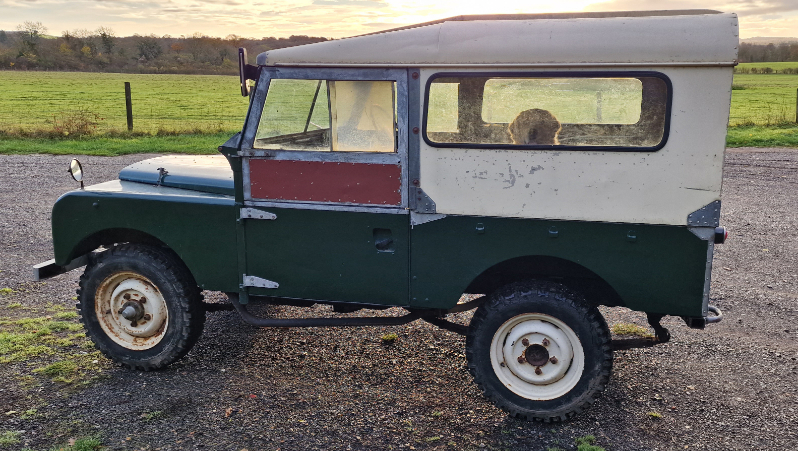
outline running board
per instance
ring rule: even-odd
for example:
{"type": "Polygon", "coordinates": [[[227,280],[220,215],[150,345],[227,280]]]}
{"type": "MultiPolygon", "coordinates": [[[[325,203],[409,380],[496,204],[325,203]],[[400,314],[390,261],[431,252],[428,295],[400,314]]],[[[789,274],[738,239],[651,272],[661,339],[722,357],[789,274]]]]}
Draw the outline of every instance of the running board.
{"type": "Polygon", "coordinates": [[[402,325],[422,318],[419,311],[411,312],[406,315],[398,317],[357,317],[335,318],[297,318],[277,319],[257,317],[248,312],[247,307],[241,304],[237,294],[228,293],[228,296],[234,308],[245,322],[256,327],[345,327],[368,326],[387,326],[402,325]]]}

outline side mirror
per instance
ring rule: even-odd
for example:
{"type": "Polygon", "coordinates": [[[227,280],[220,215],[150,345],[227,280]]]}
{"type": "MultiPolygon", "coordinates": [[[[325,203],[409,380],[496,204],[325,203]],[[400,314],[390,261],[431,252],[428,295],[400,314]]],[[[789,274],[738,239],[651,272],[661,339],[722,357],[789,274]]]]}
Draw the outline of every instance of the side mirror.
{"type": "Polygon", "coordinates": [[[82,189],[84,188],[83,179],[83,172],[81,163],[76,159],[72,159],[70,163],[68,171],[74,180],[80,183],[80,188],[82,189]]]}
{"type": "Polygon", "coordinates": [[[242,96],[249,96],[250,92],[250,88],[247,80],[257,80],[258,67],[247,64],[247,52],[245,48],[238,48],[238,57],[240,82],[241,92],[242,96]]]}

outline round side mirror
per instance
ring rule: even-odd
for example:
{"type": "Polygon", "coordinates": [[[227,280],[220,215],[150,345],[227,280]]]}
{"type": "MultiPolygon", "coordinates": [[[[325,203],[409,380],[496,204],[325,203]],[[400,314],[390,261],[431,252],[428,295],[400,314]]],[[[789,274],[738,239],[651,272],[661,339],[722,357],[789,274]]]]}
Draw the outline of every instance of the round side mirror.
{"type": "Polygon", "coordinates": [[[76,159],[72,159],[70,163],[68,171],[74,180],[81,183],[81,189],[83,186],[83,172],[81,163],[76,159]]]}

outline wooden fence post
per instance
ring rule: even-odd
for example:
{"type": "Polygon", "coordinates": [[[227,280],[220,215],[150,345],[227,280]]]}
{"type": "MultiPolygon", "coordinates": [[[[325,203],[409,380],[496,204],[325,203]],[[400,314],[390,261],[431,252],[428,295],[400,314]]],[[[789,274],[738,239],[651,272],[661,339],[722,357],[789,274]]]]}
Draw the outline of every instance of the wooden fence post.
{"type": "Polygon", "coordinates": [[[126,103],[127,121],[127,125],[128,131],[132,132],[133,128],[133,123],[132,104],[130,82],[125,82],[125,97],[126,103]]]}

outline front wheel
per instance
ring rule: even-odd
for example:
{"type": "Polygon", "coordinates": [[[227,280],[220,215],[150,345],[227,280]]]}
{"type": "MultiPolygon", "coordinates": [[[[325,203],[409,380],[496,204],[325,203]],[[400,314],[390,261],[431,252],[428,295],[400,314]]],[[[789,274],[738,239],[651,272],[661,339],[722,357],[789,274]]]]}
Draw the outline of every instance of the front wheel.
{"type": "Polygon", "coordinates": [[[202,332],[205,316],[199,291],[191,275],[177,257],[166,249],[151,246],[126,244],[114,247],[99,254],[87,267],[80,280],[77,307],[87,334],[104,355],[132,369],[148,370],[163,368],[184,356],[193,346],[202,332]]]}
{"type": "Polygon", "coordinates": [[[612,357],[609,329],[596,308],[586,305],[581,298],[560,285],[547,282],[531,282],[507,286],[492,294],[489,300],[478,309],[472,320],[467,338],[467,354],[469,370],[485,395],[501,408],[514,416],[549,421],[564,420],[581,411],[592,402],[605,389],[611,371],[612,357]]]}

